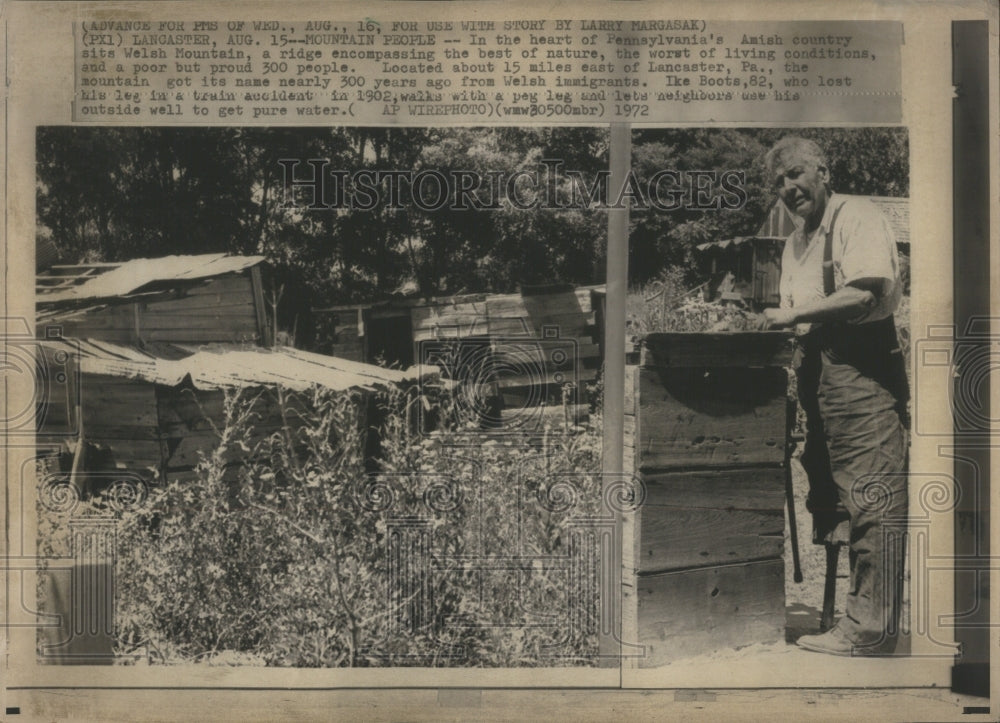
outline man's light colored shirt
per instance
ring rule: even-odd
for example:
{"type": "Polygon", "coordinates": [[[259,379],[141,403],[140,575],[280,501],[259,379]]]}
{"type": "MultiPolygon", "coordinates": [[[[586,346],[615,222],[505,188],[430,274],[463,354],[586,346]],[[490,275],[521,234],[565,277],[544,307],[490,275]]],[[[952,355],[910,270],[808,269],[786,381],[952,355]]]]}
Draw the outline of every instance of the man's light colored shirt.
{"type": "MultiPolygon", "coordinates": [[[[781,308],[792,308],[825,298],[822,267],[825,238],[836,210],[842,205],[834,224],[832,244],[835,291],[861,278],[878,278],[883,280],[882,292],[874,306],[850,323],[867,323],[887,317],[897,309],[902,293],[900,266],[895,237],[889,222],[877,207],[865,197],[833,194],[828,200],[821,223],[812,235],[807,235],[801,226],[788,237],[783,250],[780,284],[781,308]]],[[[799,324],[796,329],[797,334],[808,333],[811,324],[799,324]]]]}

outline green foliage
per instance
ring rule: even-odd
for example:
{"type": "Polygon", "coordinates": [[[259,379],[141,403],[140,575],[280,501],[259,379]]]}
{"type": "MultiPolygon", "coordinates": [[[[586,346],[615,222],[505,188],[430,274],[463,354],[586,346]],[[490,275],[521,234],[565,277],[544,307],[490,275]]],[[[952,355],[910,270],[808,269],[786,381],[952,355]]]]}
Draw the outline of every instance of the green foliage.
{"type": "MultiPolygon", "coordinates": [[[[373,209],[307,210],[310,190],[300,191],[300,208],[287,208],[280,159],[299,159],[295,179],[311,178],[310,158],[329,159],[328,171],[396,170],[472,171],[487,179],[496,174],[505,179],[518,171],[539,172],[543,194],[551,187],[557,199],[570,200],[575,180],[567,171],[579,173],[585,190],[608,168],[608,133],[599,128],[199,128],[195,129],[43,127],[37,135],[39,233],[49,236],[67,260],[119,260],[143,256],[214,251],[264,254],[289,288],[303,288],[302,306],[382,300],[408,283],[424,295],[464,292],[508,292],[523,284],[600,282],[604,272],[607,216],[580,203],[568,208],[517,208],[503,188],[491,194],[485,186],[474,194],[497,209],[459,208],[455,185],[444,208],[432,211],[406,204],[396,209],[385,192],[373,209]]],[[[659,129],[634,132],[632,169],[641,186],[660,170],[745,172],[746,204],[734,209],[699,210],[688,200],[676,211],[634,210],[630,218],[630,283],[645,283],[669,267],[683,268],[686,282],[700,282],[694,247],[703,242],[754,234],[776,199],[762,171],[763,154],[787,129],[659,129]]],[[[899,196],[908,195],[908,142],[905,128],[806,128],[794,132],[816,140],[828,153],[834,190],[853,194],[899,196]]],[[[530,205],[530,193],[519,199],[530,205]]]]}
{"type": "MultiPolygon", "coordinates": [[[[358,396],[315,388],[295,397],[283,389],[228,393],[218,446],[201,460],[191,477],[152,489],[147,497],[117,512],[116,625],[117,652],[126,658],[147,655],[152,663],[208,662],[307,667],[394,665],[512,666],[592,663],[596,654],[597,579],[569,576],[573,559],[599,560],[591,519],[601,511],[599,416],[586,427],[549,426],[541,430],[526,455],[524,440],[489,436],[461,421],[449,393],[421,397],[398,391],[380,397],[380,458],[377,471],[367,472],[363,455],[366,414],[373,410],[358,396]],[[270,394],[285,412],[283,428],[253,447],[248,446],[264,395],[270,394]],[[431,405],[441,423],[433,433],[419,434],[417,409],[431,405]],[[240,466],[226,465],[235,453],[245,460],[240,466]],[[584,624],[566,624],[570,613],[584,624]],[[416,545],[407,558],[407,540],[416,545]]],[[[66,518],[43,510],[40,543],[50,551],[65,548],[66,518]]],[[[101,498],[86,503],[88,511],[108,514],[111,508],[101,498]]]]}
{"type": "Polygon", "coordinates": [[[566,187],[565,169],[581,172],[586,178],[607,165],[606,131],[600,129],[236,128],[87,128],[45,127],[37,134],[39,233],[49,236],[66,261],[97,260],[111,261],[173,253],[231,252],[264,254],[280,276],[293,278],[314,305],[382,299],[412,281],[424,295],[470,291],[511,291],[519,284],[558,281],[582,284],[599,281],[603,268],[604,215],[598,211],[551,209],[519,210],[507,200],[503,181],[518,170],[543,171],[542,159],[557,158],[564,164],[554,175],[556,185],[566,187]],[[374,208],[306,209],[314,199],[309,187],[286,193],[281,159],[299,160],[293,179],[309,180],[314,172],[307,159],[327,159],[327,203],[335,198],[332,171],[472,171],[487,179],[498,174],[503,180],[492,195],[486,185],[474,195],[497,209],[460,208],[454,183],[447,203],[440,210],[426,210],[409,203],[394,207],[385,184],[374,208]]]}
{"type": "MultiPolygon", "coordinates": [[[[700,243],[754,234],[777,199],[765,177],[763,157],[769,147],[790,130],[768,128],[764,129],[664,129],[637,131],[633,141],[633,169],[639,179],[648,179],[659,170],[670,169],[681,171],[744,171],[747,203],[738,209],[701,210],[689,207],[667,212],[652,209],[633,213],[630,240],[630,283],[637,284],[652,280],[664,268],[675,266],[685,269],[687,282],[700,281],[693,247],[700,243]]],[[[843,193],[865,195],[908,196],[908,137],[905,129],[891,128],[834,129],[810,128],[791,131],[798,135],[815,140],[828,154],[833,190],[843,193]]]]}
{"type": "Polygon", "coordinates": [[[657,332],[686,332],[739,331],[753,328],[754,315],[747,309],[739,305],[704,301],[704,285],[692,286],[685,283],[685,271],[678,267],[669,267],[657,278],[644,284],[638,284],[630,288],[627,300],[627,325],[629,335],[634,338],[657,332]]]}

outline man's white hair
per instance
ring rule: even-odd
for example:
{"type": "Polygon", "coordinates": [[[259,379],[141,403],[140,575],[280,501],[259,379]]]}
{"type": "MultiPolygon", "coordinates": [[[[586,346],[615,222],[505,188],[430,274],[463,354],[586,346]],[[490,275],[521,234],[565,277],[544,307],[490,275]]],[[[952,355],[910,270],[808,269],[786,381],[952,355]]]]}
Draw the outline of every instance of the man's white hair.
{"type": "Polygon", "coordinates": [[[769,175],[773,175],[778,166],[783,164],[790,156],[797,155],[802,161],[811,161],[819,168],[828,169],[826,157],[823,151],[818,144],[811,140],[796,136],[786,136],[779,140],[765,155],[764,162],[769,175]]]}

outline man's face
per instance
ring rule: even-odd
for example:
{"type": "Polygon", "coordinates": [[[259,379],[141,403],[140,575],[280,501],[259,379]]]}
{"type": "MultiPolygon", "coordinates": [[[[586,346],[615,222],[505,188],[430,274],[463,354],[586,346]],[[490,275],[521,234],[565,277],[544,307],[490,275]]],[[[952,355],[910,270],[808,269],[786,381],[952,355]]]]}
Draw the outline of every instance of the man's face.
{"type": "Polygon", "coordinates": [[[793,213],[803,218],[806,222],[806,228],[810,230],[818,226],[823,216],[828,198],[826,187],[829,177],[828,171],[811,159],[803,157],[801,153],[793,151],[780,160],[774,170],[773,180],[775,189],[787,208],[793,213]]]}

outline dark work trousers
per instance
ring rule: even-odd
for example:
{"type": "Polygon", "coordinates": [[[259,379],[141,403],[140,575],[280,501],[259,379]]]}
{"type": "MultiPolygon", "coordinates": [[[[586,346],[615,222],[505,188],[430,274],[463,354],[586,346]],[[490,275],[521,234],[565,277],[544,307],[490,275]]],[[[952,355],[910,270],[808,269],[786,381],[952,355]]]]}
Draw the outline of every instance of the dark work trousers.
{"type": "Polygon", "coordinates": [[[908,394],[904,365],[891,318],[865,325],[828,324],[801,341],[796,363],[799,398],[807,416],[807,434],[801,461],[810,481],[808,506],[814,517],[814,541],[838,542],[838,503],[848,513],[851,579],[844,616],[837,625],[859,646],[876,645],[888,652],[895,646],[902,591],[906,520],[908,503],[906,405],[908,394]]]}

